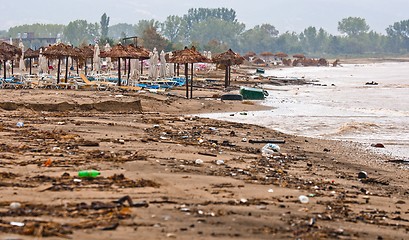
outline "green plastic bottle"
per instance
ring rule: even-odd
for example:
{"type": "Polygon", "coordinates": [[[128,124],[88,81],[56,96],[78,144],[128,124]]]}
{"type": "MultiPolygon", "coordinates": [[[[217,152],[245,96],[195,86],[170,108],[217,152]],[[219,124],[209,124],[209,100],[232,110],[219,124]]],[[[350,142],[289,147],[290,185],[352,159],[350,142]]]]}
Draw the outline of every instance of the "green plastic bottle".
{"type": "Polygon", "coordinates": [[[78,172],[78,176],[81,178],[94,178],[100,175],[100,172],[96,170],[83,170],[85,171],[80,171],[78,172]]]}

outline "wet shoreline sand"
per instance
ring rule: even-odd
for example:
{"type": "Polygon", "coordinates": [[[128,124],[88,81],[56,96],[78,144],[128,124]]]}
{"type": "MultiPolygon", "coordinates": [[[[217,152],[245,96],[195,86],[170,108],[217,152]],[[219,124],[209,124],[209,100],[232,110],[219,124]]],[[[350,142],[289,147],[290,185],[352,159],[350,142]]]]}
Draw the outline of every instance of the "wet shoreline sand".
{"type": "Polygon", "coordinates": [[[404,239],[409,229],[407,171],[394,163],[387,163],[385,158],[368,152],[355,143],[324,140],[288,135],[254,125],[227,122],[195,117],[191,114],[226,111],[240,113],[264,108],[252,102],[224,102],[212,97],[224,92],[203,87],[195,91],[196,100],[183,99],[183,89],[172,91],[170,96],[146,93],[77,91],[67,90],[1,90],[3,102],[25,103],[13,109],[0,109],[1,166],[0,175],[1,190],[0,203],[0,238],[33,239],[40,236],[48,236],[52,239],[72,238],[125,239],[143,238],[152,239],[230,239],[377,239],[404,239]],[[81,111],[50,110],[46,103],[68,102],[76,105],[109,101],[120,103],[140,103],[141,109],[117,104],[112,108],[81,111]],[[259,151],[266,143],[250,143],[249,140],[265,140],[270,139],[286,140],[284,144],[279,144],[282,153],[267,158],[259,151]],[[98,169],[102,174],[94,179],[81,179],[76,176],[79,170],[98,169]],[[300,203],[299,195],[309,196],[309,203],[300,203]],[[358,179],[359,171],[366,171],[368,178],[358,179]],[[14,226],[10,222],[24,223],[24,226],[14,226]],[[29,104],[37,104],[43,107],[34,109],[29,104]],[[24,127],[17,127],[16,122],[24,122],[24,127]],[[18,202],[22,206],[15,207],[12,202],[18,202]]]}

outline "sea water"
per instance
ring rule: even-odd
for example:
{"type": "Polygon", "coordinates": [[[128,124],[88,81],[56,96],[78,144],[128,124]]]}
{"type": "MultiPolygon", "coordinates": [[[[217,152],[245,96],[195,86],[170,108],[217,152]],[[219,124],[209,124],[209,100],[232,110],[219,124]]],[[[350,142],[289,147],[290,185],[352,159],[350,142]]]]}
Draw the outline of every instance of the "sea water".
{"type": "Polygon", "coordinates": [[[267,76],[306,78],[315,84],[278,86],[268,85],[263,86],[270,94],[261,104],[271,106],[272,110],[252,112],[244,115],[228,113],[206,114],[201,116],[237,122],[256,124],[277,130],[285,133],[303,136],[327,139],[359,142],[370,149],[371,144],[382,143],[386,148],[376,150],[383,154],[389,154],[396,158],[409,160],[409,63],[389,63],[359,64],[346,64],[341,67],[307,67],[279,68],[266,71],[267,76]],[[371,81],[378,83],[378,85],[365,85],[371,81]]]}

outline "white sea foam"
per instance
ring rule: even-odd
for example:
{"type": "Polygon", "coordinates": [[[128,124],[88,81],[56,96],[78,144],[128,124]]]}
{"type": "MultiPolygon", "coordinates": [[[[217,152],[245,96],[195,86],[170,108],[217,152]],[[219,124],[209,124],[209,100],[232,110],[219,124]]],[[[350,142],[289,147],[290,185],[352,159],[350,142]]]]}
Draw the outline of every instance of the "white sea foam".
{"type": "Polygon", "coordinates": [[[306,79],[317,80],[324,86],[311,85],[265,86],[269,91],[269,96],[262,104],[273,107],[273,110],[254,112],[244,115],[227,113],[217,114],[206,114],[201,116],[239,122],[257,124],[278,130],[286,133],[304,136],[330,139],[355,141],[370,145],[372,143],[382,143],[387,147],[382,152],[401,158],[407,159],[409,155],[409,63],[378,63],[376,64],[345,65],[341,67],[301,67],[277,69],[266,71],[266,75],[284,77],[305,77],[306,79]],[[366,82],[376,81],[379,85],[365,85],[366,82]]]}

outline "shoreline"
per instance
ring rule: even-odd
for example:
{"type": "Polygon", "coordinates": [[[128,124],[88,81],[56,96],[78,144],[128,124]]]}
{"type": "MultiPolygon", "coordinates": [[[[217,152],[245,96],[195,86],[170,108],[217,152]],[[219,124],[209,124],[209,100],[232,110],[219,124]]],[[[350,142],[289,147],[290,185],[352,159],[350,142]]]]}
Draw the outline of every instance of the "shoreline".
{"type": "Polygon", "coordinates": [[[1,110],[0,135],[1,143],[0,182],[3,187],[0,191],[1,237],[24,237],[16,233],[26,234],[27,239],[50,236],[54,239],[69,237],[76,239],[92,238],[107,239],[133,239],[137,236],[152,239],[207,239],[212,238],[227,239],[316,238],[325,239],[343,238],[354,239],[388,239],[405,238],[409,227],[409,202],[407,170],[399,168],[399,164],[386,162],[379,156],[360,148],[359,144],[351,143],[347,146],[339,142],[285,134],[252,124],[245,124],[195,117],[193,114],[222,111],[243,112],[261,108],[252,102],[227,102],[211,98],[224,91],[201,88],[194,91],[195,100],[183,99],[183,89],[172,91],[172,95],[159,95],[148,93],[79,91],[65,90],[0,90],[2,97],[24,105],[15,109],[1,110]],[[67,102],[78,105],[108,101],[122,103],[106,109],[50,111],[58,102],[67,102]],[[262,156],[261,150],[265,143],[250,143],[249,140],[284,139],[280,152],[269,157],[262,156]],[[76,176],[79,170],[97,169],[102,174],[94,179],[81,179],[76,176]],[[140,101],[142,111],[124,105],[140,101]],[[127,202],[111,203],[128,195],[134,204],[127,202]],[[299,202],[300,195],[308,197],[309,203],[299,202]],[[26,103],[44,104],[36,110],[26,103]],[[22,227],[10,225],[10,222],[25,223],[22,227]],[[366,178],[357,178],[361,171],[366,172],[366,178]],[[13,202],[21,203],[21,207],[11,208],[13,202]],[[23,128],[16,126],[16,122],[24,122],[23,128]]]}

